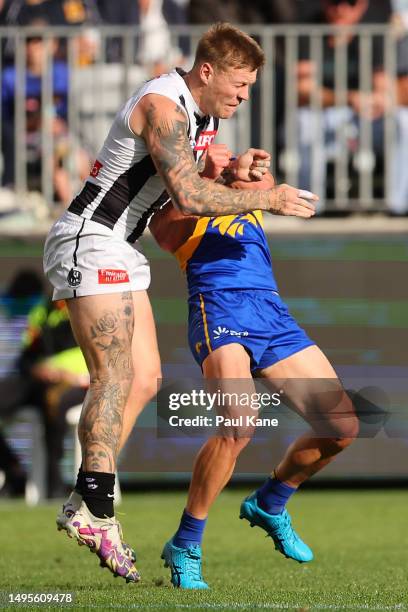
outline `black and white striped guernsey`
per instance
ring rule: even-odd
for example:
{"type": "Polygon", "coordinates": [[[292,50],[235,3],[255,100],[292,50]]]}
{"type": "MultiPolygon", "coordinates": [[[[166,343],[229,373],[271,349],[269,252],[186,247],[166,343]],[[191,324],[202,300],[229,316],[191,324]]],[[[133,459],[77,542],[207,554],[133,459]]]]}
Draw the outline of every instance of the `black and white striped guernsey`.
{"type": "Polygon", "coordinates": [[[135,242],[144,231],[153,212],[170,199],[157,172],[144,140],[133,133],[129,125],[129,118],[135,106],[145,95],[153,93],[168,97],[185,110],[188,121],[188,134],[194,155],[197,162],[205,150],[214,139],[218,128],[218,119],[203,115],[193,98],[183,78],[183,71],[176,69],[170,73],[146,82],[124,105],[117,114],[108,135],[82,190],[74,199],[69,208],[70,212],[102,224],[131,243],[135,242]]]}

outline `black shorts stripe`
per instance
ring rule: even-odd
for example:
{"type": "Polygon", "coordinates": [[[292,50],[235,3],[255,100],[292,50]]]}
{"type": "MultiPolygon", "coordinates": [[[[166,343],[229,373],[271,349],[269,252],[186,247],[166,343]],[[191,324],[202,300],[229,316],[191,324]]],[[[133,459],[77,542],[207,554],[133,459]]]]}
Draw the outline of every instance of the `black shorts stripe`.
{"type": "Polygon", "coordinates": [[[98,222],[111,229],[113,229],[115,225],[133,199],[143,187],[150,178],[155,175],[157,171],[150,155],[147,155],[140,161],[134,165],[116,179],[109,190],[104,196],[92,215],[91,220],[98,222]]]}
{"type": "Polygon", "coordinates": [[[80,228],[77,234],[76,238],[75,249],[73,255],[73,260],[74,266],[77,266],[77,253],[79,246],[79,241],[85,222],[86,219],[84,218],[80,228]]]}
{"type": "MultiPolygon", "coordinates": [[[[77,253],[79,246],[79,241],[81,234],[83,230],[86,219],[84,218],[76,237],[75,249],[73,255],[73,259],[74,267],[78,266],[77,265],[77,253]]],[[[75,288],[73,291],[73,297],[76,298],[77,296],[77,292],[75,288]]]]}

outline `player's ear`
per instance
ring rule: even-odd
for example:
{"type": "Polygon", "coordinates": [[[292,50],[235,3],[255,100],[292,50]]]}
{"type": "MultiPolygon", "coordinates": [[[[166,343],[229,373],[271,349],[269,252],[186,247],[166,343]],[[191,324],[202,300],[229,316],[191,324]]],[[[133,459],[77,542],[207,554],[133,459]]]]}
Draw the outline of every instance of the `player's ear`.
{"type": "Polygon", "coordinates": [[[204,62],[200,67],[200,78],[202,82],[206,85],[211,81],[214,75],[214,70],[211,64],[207,62],[204,62]]]}

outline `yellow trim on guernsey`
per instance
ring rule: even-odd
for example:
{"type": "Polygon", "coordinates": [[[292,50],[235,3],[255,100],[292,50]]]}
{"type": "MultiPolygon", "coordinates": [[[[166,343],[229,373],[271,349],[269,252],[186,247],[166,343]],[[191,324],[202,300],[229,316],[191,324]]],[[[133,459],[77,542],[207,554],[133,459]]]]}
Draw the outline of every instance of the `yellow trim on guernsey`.
{"type": "Polygon", "coordinates": [[[180,246],[175,253],[175,257],[176,257],[182,270],[185,271],[189,260],[192,256],[194,252],[198,247],[205,233],[211,218],[207,217],[203,217],[198,220],[193,233],[191,235],[184,244],[180,246]]]}
{"type": "Polygon", "coordinates": [[[200,299],[200,303],[203,321],[206,342],[209,353],[213,352],[212,351],[208,330],[207,318],[206,316],[204,300],[202,294],[200,293],[199,295],[200,299]]]}
{"type": "Polygon", "coordinates": [[[256,210],[244,215],[229,215],[217,217],[203,217],[198,220],[193,233],[179,249],[174,253],[183,272],[186,270],[187,264],[200,244],[206,232],[209,223],[212,222],[212,227],[217,227],[221,235],[227,234],[235,238],[237,233],[243,235],[245,224],[242,222],[246,221],[250,224],[263,226],[263,216],[262,211],[256,210]]]}
{"type": "Polygon", "coordinates": [[[261,210],[254,210],[253,213],[258,221],[261,227],[263,227],[263,211],[261,210]]]}
{"type": "Polygon", "coordinates": [[[247,215],[231,215],[218,217],[214,218],[212,225],[218,228],[221,235],[227,234],[234,238],[235,238],[237,233],[242,236],[245,228],[244,220],[256,226],[258,222],[261,227],[263,223],[262,211],[258,210],[245,214],[247,215]]]}

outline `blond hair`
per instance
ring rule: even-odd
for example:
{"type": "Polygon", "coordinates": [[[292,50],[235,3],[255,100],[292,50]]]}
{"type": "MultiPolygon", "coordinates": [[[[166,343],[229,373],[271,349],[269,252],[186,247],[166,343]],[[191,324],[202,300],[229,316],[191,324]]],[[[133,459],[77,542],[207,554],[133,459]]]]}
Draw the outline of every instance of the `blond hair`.
{"type": "Polygon", "coordinates": [[[257,42],[249,35],[228,23],[217,23],[210,28],[200,39],[197,48],[195,58],[194,67],[206,62],[210,63],[217,70],[224,71],[230,68],[248,68],[251,70],[255,70],[263,66],[265,62],[265,56],[263,51],[257,42]]]}

